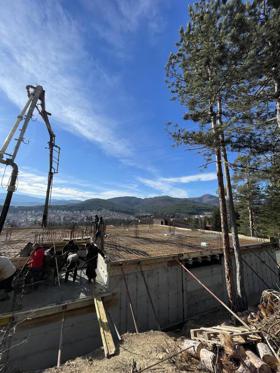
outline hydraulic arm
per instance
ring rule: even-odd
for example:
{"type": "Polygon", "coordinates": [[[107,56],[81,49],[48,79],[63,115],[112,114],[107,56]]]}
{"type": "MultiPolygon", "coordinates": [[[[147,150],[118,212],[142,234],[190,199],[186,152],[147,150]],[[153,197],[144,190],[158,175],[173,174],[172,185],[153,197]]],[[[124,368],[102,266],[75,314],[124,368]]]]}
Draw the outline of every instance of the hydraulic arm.
{"type": "Polygon", "coordinates": [[[42,223],[43,228],[47,226],[48,218],[48,209],[52,186],[53,180],[53,175],[58,172],[60,149],[55,143],[55,135],[51,127],[48,116],[50,115],[45,108],[45,92],[42,86],[35,86],[28,85],[27,88],[28,100],[22,111],[18,116],[16,121],[4,142],[0,152],[0,163],[12,167],[12,171],[8,186],[7,193],[0,216],[0,233],[2,232],[13,195],[16,188],[18,173],[18,167],[15,161],[15,159],[21,144],[24,140],[24,136],[31,118],[36,108],[43,119],[49,134],[49,168],[47,188],[42,223]],[[6,152],[22,120],[24,120],[22,127],[19,131],[19,136],[16,140],[16,144],[11,155],[6,152]]]}

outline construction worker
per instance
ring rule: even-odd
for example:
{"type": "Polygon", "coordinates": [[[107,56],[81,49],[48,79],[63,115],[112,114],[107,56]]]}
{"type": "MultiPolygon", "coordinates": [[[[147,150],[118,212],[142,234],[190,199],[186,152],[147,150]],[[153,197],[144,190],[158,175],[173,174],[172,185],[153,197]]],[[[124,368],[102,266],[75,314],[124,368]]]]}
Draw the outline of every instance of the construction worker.
{"type": "Polygon", "coordinates": [[[44,271],[44,263],[45,255],[43,247],[35,243],[34,248],[34,249],[30,256],[30,258],[27,264],[29,271],[29,276],[31,277],[32,281],[36,283],[42,279],[44,271]]]}
{"type": "Polygon", "coordinates": [[[9,258],[4,256],[0,256],[0,301],[3,301],[9,299],[9,297],[8,292],[12,291],[12,282],[16,272],[16,268],[9,258]]]}
{"type": "Polygon", "coordinates": [[[93,226],[94,224],[94,230],[93,232],[95,236],[98,230],[99,222],[99,216],[97,215],[95,215],[95,218],[93,226]]]}
{"type": "Polygon", "coordinates": [[[95,236],[95,242],[102,251],[104,250],[104,237],[106,228],[105,223],[102,217],[101,216],[98,223],[97,230],[95,236]]]}
{"type": "Polygon", "coordinates": [[[63,253],[66,257],[69,253],[70,254],[78,253],[79,249],[78,245],[75,244],[74,240],[71,239],[64,247],[63,249],[63,253]]]}
{"type": "Polygon", "coordinates": [[[46,279],[47,279],[54,283],[56,276],[56,265],[55,260],[56,260],[55,256],[55,252],[54,247],[51,247],[44,251],[45,258],[44,261],[44,270],[46,279]]]}
{"type": "Polygon", "coordinates": [[[86,246],[87,253],[86,256],[86,274],[88,278],[88,282],[91,283],[92,281],[95,282],[96,276],[96,271],[98,259],[98,254],[101,254],[104,258],[105,256],[103,252],[103,251],[99,249],[97,245],[90,239],[87,243],[86,246]]]}
{"type": "Polygon", "coordinates": [[[73,272],[73,282],[75,282],[77,275],[78,268],[79,264],[79,256],[78,254],[79,248],[72,239],[65,246],[63,249],[63,255],[65,255],[66,259],[66,266],[65,283],[66,281],[67,283],[70,272],[73,272]]]}

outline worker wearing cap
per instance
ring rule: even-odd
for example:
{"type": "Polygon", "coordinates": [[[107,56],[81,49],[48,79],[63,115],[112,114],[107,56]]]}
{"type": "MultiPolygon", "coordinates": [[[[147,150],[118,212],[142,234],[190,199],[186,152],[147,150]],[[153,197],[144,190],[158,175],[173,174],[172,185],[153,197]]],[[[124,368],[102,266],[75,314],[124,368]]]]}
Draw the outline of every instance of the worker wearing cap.
{"type": "Polygon", "coordinates": [[[9,295],[7,293],[11,291],[12,289],[12,283],[14,276],[16,272],[16,268],[9,258],[4,256],[0,256],[0,289],[1,293],[0,298],[1,302],[3,300],[9,299],[9,295]]]}

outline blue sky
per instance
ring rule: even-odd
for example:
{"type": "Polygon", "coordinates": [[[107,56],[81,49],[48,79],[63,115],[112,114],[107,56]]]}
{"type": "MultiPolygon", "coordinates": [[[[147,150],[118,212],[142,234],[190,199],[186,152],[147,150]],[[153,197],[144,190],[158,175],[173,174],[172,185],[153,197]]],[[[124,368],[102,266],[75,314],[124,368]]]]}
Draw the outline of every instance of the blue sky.
{"type": "MultiPolygon", "coordinates": [[[[217,189],[214,165],[210,165],[207,169],[201,167],[205,160],[194,151],[187,151],[182,147],[174,147],[166,129],[166,123],[170,121],[181,123],[184,110],[178,103],[170,100],[170,94],[165,83],[165,67],[170,51],[174,50],[180,26],[187,22],[187,0],[47,0],[12,0],[1,5],[0,21],[0,138],[1,144],[27,99],[25,88],[27,84],[40,84],[45,88],[47,110],[52,113],[51,122],[61,149],[60,173],[54,179],[53,198],[84,199],[95,197],[106,198],[129,195],[144,197],[159,195],[169,195],[179,197],[193,197],[208,193],[215,194],[217,189]]],[[[26,134],[26,144],[22,144],[17,160],[20,168],[18,192],[40,197],[45,193],[48,164],[48,153],[46,148],[48,135],[39,117],[35,114],[26,134]]],[[[7,182],[8,170],[4,176],[2,185],[7,182]]]]}

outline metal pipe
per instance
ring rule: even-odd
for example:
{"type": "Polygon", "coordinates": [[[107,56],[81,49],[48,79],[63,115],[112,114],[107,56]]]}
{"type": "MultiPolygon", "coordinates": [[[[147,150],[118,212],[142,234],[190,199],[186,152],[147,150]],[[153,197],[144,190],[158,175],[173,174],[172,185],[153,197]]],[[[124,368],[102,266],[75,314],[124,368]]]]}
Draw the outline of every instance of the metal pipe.
{"type": "Polygon", "coordinates": [[[34,97],[30,97],[27,102],[23,109],[18,116],[16,121],[10,132],[6,138],[0,151],[0,157],[3,158],[4,154],[5,154],[8,147],[19,125],[22,120],[25,113],[33,98],[34,97]]]}
{"type": "Polygon", "coordinates": [[[3,206],[0,217],[0,234],[2,232],[11,202],[13,194],[15,190],[18,173],[18,168],[17,164],[9,160],[7,161],[0,161],[0,162],[4,164],[9,165],[13,168],[11,176],[7,194],[3,206]]]}
{"type": "Polygon", "coordinates": [[[29,122],[32,116],[34,110],[36,106],[38,100],[41,94],[43,89],[41,86],[37,86],[33,94],[32,101],[31,103],[25,119],[21,131],[20,129],[20,134],[13,152],[11,160],[14,161],[20,146],[21,142],[23,141],[25,132],[27,128],[29,122]]]}

